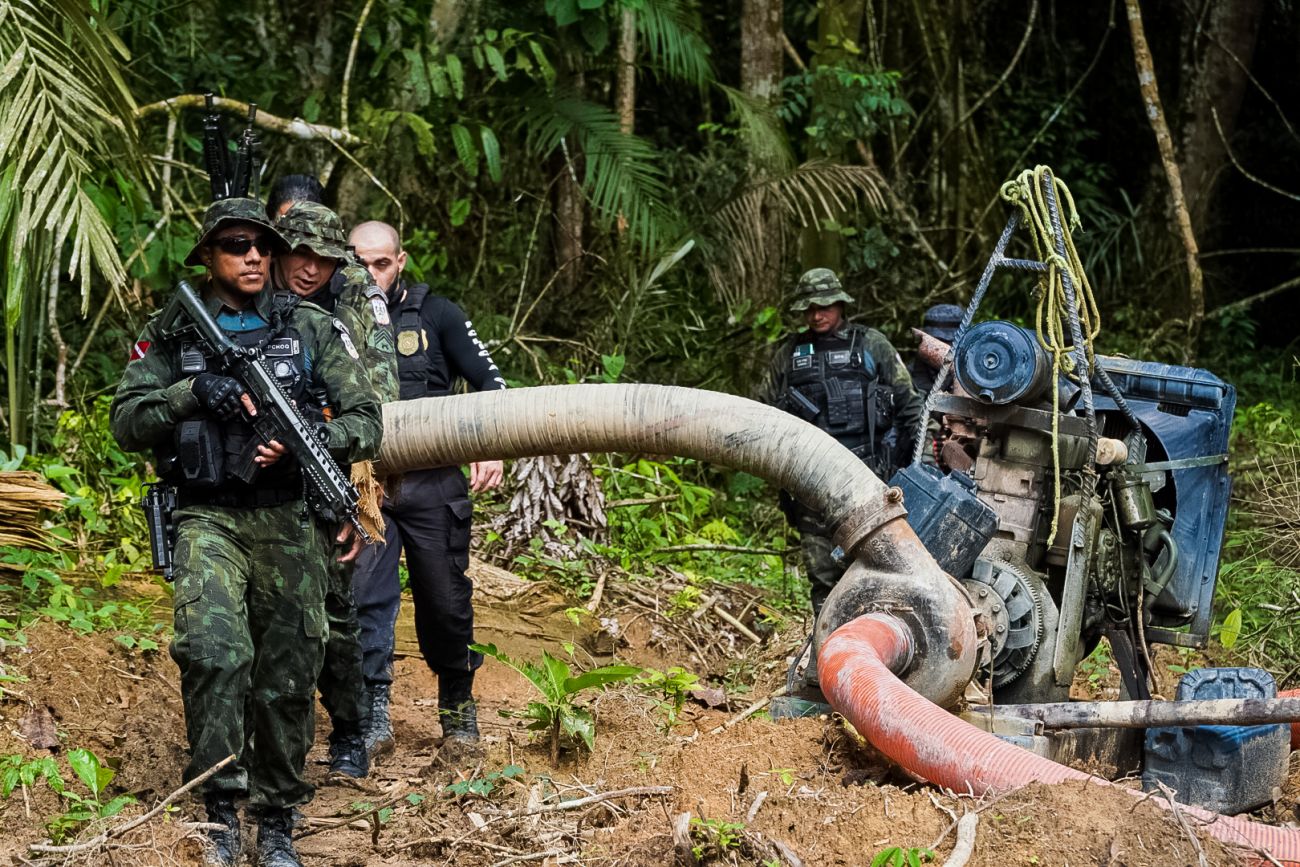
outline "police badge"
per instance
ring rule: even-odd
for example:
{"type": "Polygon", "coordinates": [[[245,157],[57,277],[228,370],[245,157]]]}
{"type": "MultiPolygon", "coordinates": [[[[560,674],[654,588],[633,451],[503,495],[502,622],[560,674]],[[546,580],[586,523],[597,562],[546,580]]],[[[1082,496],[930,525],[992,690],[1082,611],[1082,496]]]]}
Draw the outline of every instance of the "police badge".
{"type": "Polygon", "coordinates": [[[418,332],[412,330],[399,332],[397,336],[397,349],[398,353],[404,356],[410,356],[415,354],[419,349],[420,342],[418,332]]]}

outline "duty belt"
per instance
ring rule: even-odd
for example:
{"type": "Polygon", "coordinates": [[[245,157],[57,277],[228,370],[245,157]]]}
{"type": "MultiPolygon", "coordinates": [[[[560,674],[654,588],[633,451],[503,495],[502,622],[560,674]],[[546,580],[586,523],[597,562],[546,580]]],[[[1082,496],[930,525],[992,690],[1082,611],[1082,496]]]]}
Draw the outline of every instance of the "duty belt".
{"type": "Polygon", "coordinates": [[[192,490],[180,489],[177,493],[178,507],[183,508],[196,505],[207,505],[236,508],[254,508],[278,506],[303,498],[302,487],[276,487],[234,492],[215,490],[192,490]]]}

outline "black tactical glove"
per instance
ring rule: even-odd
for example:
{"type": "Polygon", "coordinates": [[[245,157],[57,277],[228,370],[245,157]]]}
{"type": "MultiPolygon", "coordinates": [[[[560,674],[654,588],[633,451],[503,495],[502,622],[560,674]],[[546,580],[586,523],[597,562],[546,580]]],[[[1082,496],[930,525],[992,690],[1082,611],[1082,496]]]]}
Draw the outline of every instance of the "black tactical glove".
{"type": "Polygon", "coordinates": [[[232,419],[239,415],[243,409],[241,397],[247,393],[243,386],[234,378],[207,373],[201,373],[194,378],[191,385],[191,391],[202,407],[224,420],[232,419]]]}

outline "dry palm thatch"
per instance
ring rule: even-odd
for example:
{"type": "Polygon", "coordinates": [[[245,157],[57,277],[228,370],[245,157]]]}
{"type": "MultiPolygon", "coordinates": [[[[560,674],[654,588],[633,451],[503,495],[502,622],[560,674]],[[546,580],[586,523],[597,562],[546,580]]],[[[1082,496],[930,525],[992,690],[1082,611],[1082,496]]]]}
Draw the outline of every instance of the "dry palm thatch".
{"type": "Polygon", "coordinates": [[[515,461],[511,474],[514,490],[509,510],[498,517],[492,528],[501,535],[507,558],[527,549],[533,536],[543,539],[543,549],[548,555],[567,559],[576,555],[577,549],[561,541],[555,529],[546,522],[555,522],[577,529],[581,535],[597,540],[604,538],[607,527],[603,493],[599,479],[594,475],[589,455],[581,454],[564,456],[545,456],[515,461]]]}
{"type": "Polygon", "coordinates": [[[61,509],[66,496],[50,486],[38,472],[2,472],[0,476],[0,546],[32,547],[45,544],[44,535],[40,526],[40,513],[44,510],[54,510],[61,509]]]}
{"type": "Polygon", "coordinates": [[[847,165],[823,161],[812,161],[780,174],[754,182],[725,204],[714,215],[709,234],[717,239],[711,246],[709,273],[716,290],[728,304],[735,304],[745,296],[745,287],[754,280],[753,265],[764,261],[771,246],[789,244],[794,229],[818,225],[822,220],[841,217],[861,198],[871,208],[883,207],[882,180],[876,170],[865,166],[847,165]],[[779,237],[772,237],[773,222],[778,227],[779,237]],[[780,220],[770,220],[775,214],[780,220]]]}

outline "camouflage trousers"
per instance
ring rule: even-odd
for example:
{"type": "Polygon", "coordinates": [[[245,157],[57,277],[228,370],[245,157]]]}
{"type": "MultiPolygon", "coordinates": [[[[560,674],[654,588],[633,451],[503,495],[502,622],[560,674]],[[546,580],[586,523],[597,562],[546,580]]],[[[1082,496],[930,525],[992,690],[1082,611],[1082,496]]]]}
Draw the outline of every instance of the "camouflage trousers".
{"type": "Polygon", "coordinates": [[[324,529],[309,514],[301,499],[283,505],[253,509],[198,505],[178,509],[175,560],[175,634],[170,653],[180,669],[190,755],[184,778],[190,780],[232,753],[239,758],[208,781],[203,790],[238,797],[247,794],[252,808],[297,806],[310,800],[314,789],[302,778],[306,755],[314,736],[314,701],[316,681],[322,665],[327,628],[324,602],[329,541],[324,529]]]}
{"type": "Polygon", "coordinates": [[[336,544],[333,549],[328,567],[328,584],[325,597],[325,606],[328,623],[328,636],[323,667],[318,682],[322,702],[329,714],[334,728],[331,737],[350,731],[356,732],[369,715],[369,704],[362,671],[361,631],[352,590],[352,580],[356,564],[336,562],[347,549],[336,544]]]}
{"type": "Polygon", "coordinates": [[[837,562],[831,554],[836,546],[830,536],[801,529],[800,545],[803,564],[811,585],[811,600],[815,615],[819,611],[832,590],[846,571],[846,567],[837,562]]]}

